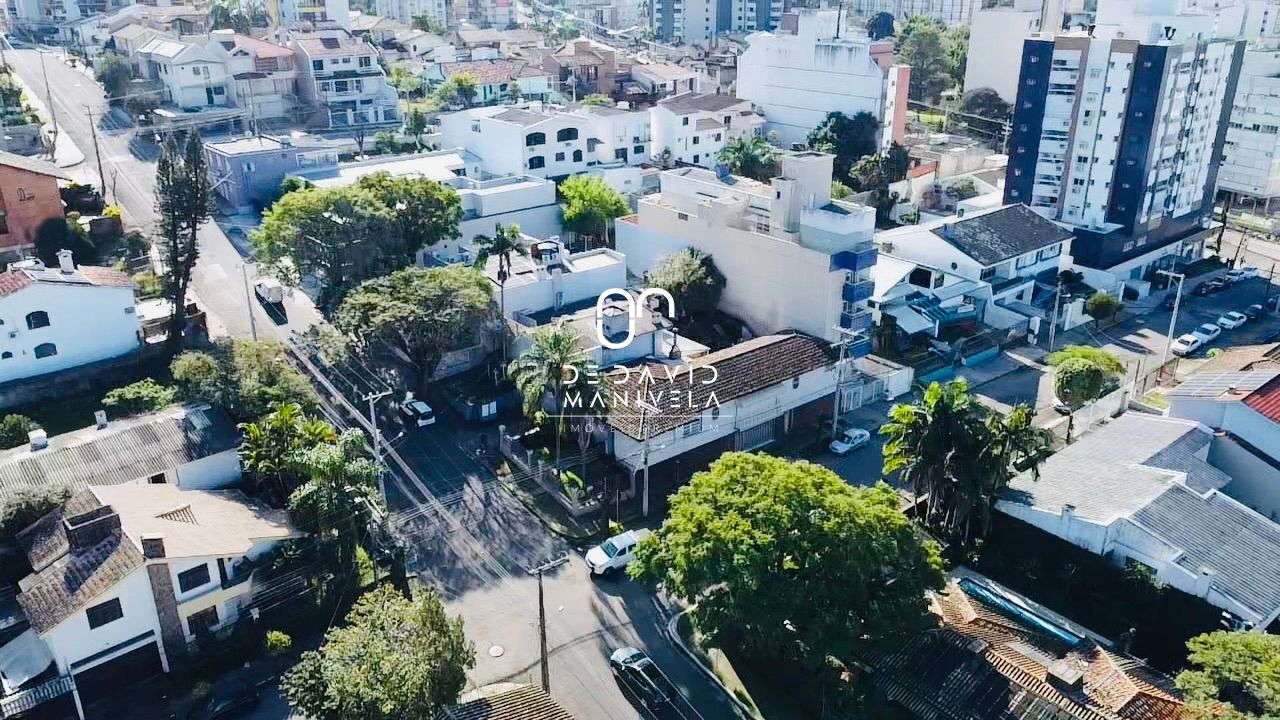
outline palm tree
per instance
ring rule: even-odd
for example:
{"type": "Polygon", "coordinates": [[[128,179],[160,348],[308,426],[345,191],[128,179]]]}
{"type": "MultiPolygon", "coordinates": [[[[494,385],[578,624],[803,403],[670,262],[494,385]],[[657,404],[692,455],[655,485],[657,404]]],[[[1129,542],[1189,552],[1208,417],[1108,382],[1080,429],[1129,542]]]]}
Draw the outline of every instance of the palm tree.
{"type": "Polygon", "coordinates": [[[491,258],[497,258],[498,266],[496,275],[500,289],[500,309],[503,326],[503,361],[504,365],[508,362],[506,337],[505,290],[505,283],[510,276],[512,265],[512,256],[527,256],[528,251],[521,240],[522,236],[519,227],[513,224],[505,227],[500,223],[496,223],[494,236],[476,235],[474,239],[477,250],[474,266],[482,271],[491,258]]]}
{"type": "Polygon", "coordinates": [[[717,159],[727,164],[733,173],[759,180],[766,180],[773,173],[775,160],[774,151],[765,138],[757,135],[739,137],[728,141],[717,154],[717,159]]]}
{"type": "Polygon", "coordinates": [[[971,539],[972,521],[977,517],[982,535],[989,529],[991,509],[1015,469],[1036,471],[1047,444],[1045,432],[1031,425],[1033,414],[1024,406],[1016,406],[1007,416],[988,410],[973,399],[964,380],[953,380],[945,384],[931,383],[914,403],[895,405],[890,411],[889,419],[880,432],[890,437],[884,448],[884,474],[901,471],[901,477],[919,499],[927,496],[925,523],[966,543],[971,539]]]}
{"type": "Polygon", "coordinates": [[[558,470],[561,457],[561,437],[563,433],[563,411],[566,391],[581,387],[587,381],[587,356],[579,346],[579,338],[572,329],[562,323],[537,330],[532,336],[532,346],[512,362],[508,368],[508,375],[523,398],[523,411],[527,418],[536,423],[544,408],[547,394],[551,394],[555,406],[556,426],[556,466],[558,470]]]}
{"type": "Polygon", "coordinates": [[[239,426],[244,436],[239,451],[244,470],[257,484],[268,482],[273,504],[282,504],[295,487],[299,478],[293,473],[292,455],[301,449],[335,441],[337,436],[332,426],[321,420],[307,417],[298,403],[285,403],[255,422],[243,423],[239,426]]]}

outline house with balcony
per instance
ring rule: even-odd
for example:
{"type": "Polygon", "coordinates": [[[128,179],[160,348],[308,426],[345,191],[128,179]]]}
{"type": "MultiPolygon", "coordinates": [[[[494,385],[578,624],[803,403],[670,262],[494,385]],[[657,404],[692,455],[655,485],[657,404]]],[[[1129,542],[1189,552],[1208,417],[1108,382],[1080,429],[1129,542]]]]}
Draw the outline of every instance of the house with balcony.
{"type": "Polygon", "coordinates": [[[441,116],[442,144],[447,147],[461,147],[480,158],[486,171],[496,175],[530,175],[558,180],[596,168],[637,166],[649,159],[649,114],[615,107],[584,106],[571,110],[554,109],[535,102],[516,106],[475,108],[441,116]]]}
{"type": "Polygon", "coordinates": [[[250,117],[260,121],[293,116],[299,100],[296,85],[298,75],[293,51],[287,47],[227,30],[216,30],[211,33],[209,48],[222,56],[231,81],[231,104],[248,111],[250,117]]]}
{"type": "Polygon", "coordinates": [[[344,31],[326,31],[322,33],[299,36],[291,41],[291,46],[298,55],[298,90],[301,99],[318,110],[312,123],[329,129],[364,127],[392,126],[400,122],[397,92],[387,82],[385,73],[378,62],[378,51],[367,42],[354,38],[344,31]]]}
{"type": "Polygon", "coordinates": [[[636,63],[631,66],[630,74],[633,82],[649,96],[656,99],[687,93],[696,93],[699,89],[699,77],[696,71],[677,64],[665,63],[636,63]]]}
{"type": "Polygon", "coordinates": [[[239,491],[181,490],[170,484],[97,485],[78,491],[64,504],[18,534],[17,540],[33,571],[20,582],[16,599],[25,629],[0,650],[4,663],[4,696],[0,698],[0,711],[7,717],[46,702],[61,702],[82,718],[84,706],[139,679],[189,666],[199,651],[198,643],[227,632],[254,607],[255,594],[265,586],[256,572],[259,562],[278,543],[301,535],[289,525],[286,511],[265,508],[239,491]]]}
{"type": "Polygon", "coordinates": [[[727,281],[719,308],[744,321],[756,336],[792,329],[831,341],[844,338],[855,357],[868,355],[872,315],[866,304],[874,289],[871,273],[878,257],[874,236],[874,209],[830,197],[833,155],[807,151],[780,153],[780,174],[767,183],[692,166],[670,170],[660,174],[660,192],[639,198],[637,213],[616,221],[616,248],[626,256],[629,271],[638,277],[653,269],[662,257],[691,247],[708,254],[727,281]]]}
{"type": "Polygon", "coordinates": [[[339,150],[337,146],[312,139],[305,142],[299,142],[287,136],[258,135],[227,140],[204,142],[214,191],[229,207],[242,212],[267,206],[279,196],[281,182],[288,176],[320,173],[337,170],[339,150]]]}
{"type": "Polygon", "coordinates": [[[580,98],[592,94],[612,95],[616,84],[617,67],[616,60],[617,51],[611,47],[584,37],[580,37],[543,56],[543,68],[557,85],[557,89],[563,96],[580,98]]]}
{"type": "Polygon", "coordinates": [[[231,79],[222,53],[201,43],[156,36],[137,49],[140,76],[159,81],[164,88],[164,100],[184,110],[229,106],[233,104],[229,90],[231,79]]]}
{"type": "Polygon", "coordinates": [[[738,137],[758,134],[765,121],[764,117],[754,113],[751,101],[717,93],[686,93],[664,99],[649,109],[653,138],[653,153],[655,158],[667,163],[689,164],[709,168],[715,167],[719,151],[730,141],[738,137]]]}
{"type": "Polygon", "coordinates": [[[313,29],[335,27],[349,30],[351,17],[349,0],[279,0],[280,21],[287,27],[296,27],[313,29]]]}
{"type": "Polygon", "coordinates": [[[921,331],[938,338],[949,325],[977,323],[1001,329],[1029,326],[1035,332],[1057,288],[1059,270],[1070,267],[1072,232],[1018,204],[880,232],[875,236],[881,252],[894,259],[877,271],[877,313],[897,326],[903,338],[921,331]]]}

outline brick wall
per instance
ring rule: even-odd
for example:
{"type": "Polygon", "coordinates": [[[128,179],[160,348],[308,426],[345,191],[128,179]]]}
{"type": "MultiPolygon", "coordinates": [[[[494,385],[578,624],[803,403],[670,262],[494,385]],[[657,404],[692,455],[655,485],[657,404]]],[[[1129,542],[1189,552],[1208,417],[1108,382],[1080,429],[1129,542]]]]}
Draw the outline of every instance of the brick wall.
{"type": "Polygon", "coordinates": [[[14,255],[34,245],[36,233],[42,223],[50,219],[62,218],[64,214],[56,180],[52,177],[9,166],[0,165],[0,210],[6,214],[7,233],[0,233],[0,254],[14,255]]]}

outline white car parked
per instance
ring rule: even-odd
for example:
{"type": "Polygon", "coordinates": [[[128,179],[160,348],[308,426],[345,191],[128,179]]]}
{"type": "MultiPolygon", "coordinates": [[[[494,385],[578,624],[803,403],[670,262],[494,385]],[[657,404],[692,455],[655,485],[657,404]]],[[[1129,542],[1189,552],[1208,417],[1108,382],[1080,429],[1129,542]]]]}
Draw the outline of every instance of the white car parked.
{"type": "Polygon", "coordinates": [[[587,551],[585,558],[587,564],[593,576],[601,576],[613,573],[624,568],[635,559],[635,549],[640,541],[652,534],[647,528],[625,532],[610,538],[587,551]]]}
{"type": "Polygon", "coordinates": [[[829,446],[830,451],[839,456],[845,455],[866,445],[870,440],[870,432],[861,428],[851,428],[832,441],[829,446]]]}
{"type": "Polygon", "coordinates": [[[1198,336],[1193,334],[1187,333],[1175,339],[1170,346],[1170,351],[1174,354],[1180,356],[1185,356],[1195,352],[1204,346],[1204,341],[1198,336]]]}
{"type": "Polygon", "coordinates": [[[1201,339],[1202,343],[1207,344],[1212,342],[1218,338],[1222,332],[1222,328],[1216,324],[1210,323],[1203,323],[1191,331],[1191,334],[1195,335],[1201,339]]]}
{"type": "Polygon", "coordinates": [[[1236,329],[1247,323],[1249,318],[1245,314],[1235,311],[1230,311],[1221,316],[1216,320],[1216,324],[1223,329],[1236,329]]]}

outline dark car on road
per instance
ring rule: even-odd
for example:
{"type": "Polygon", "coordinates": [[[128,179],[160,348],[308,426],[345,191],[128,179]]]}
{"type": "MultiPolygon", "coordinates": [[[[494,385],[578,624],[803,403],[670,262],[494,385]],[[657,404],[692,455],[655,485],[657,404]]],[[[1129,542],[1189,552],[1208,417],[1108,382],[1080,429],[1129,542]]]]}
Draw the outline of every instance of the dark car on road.
{"type": "Polygon", "coordinates": [[[242,683],[221,691],[215,690],[203,704],[197,706],[188,716],[188,720],[229,720],[242,717],[260,703],[260,694],[256,687],[248,683],[242,683]]]}
{"type": "Polygon", "coordinates": [[[610,657],[610,666],[625,688],[635,695],[643,706],[647,708],[655,707],[670,702],[669,681],[653,661],[642,650],[627,646],[614,651],[610,657]]]}
{"type": "Polygon", "coordinates": [[[1229,286],[1228,282],[1220,278],[1214,278],[1198,285],[1193,291],[1193,295],[1204,297],[1210,295],[1215,294],[1225,289],[1229,286]]]}

